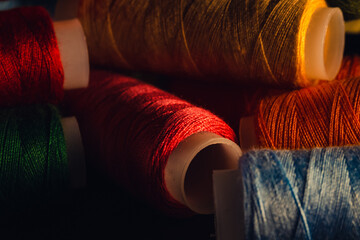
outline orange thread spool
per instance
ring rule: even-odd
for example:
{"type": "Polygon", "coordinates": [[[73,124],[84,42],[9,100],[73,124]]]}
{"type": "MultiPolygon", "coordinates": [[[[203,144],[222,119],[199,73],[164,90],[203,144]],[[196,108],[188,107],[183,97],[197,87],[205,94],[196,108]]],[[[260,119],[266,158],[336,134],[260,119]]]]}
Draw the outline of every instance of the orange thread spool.
{"type": "Polygon", "coordinates": [[[360,76],[360,58],[358,55],[355,55],[351,56],[345,56],[343,59],[341,68],[336,78],[337,79],[341,80],[342,79],[346,79],[360,76]]]}
{"type": "Polygon", "coordinates": [[[359,95],[360,57],[356,55],[344,57],[341,68],[335,82],[322,81],[316,86],[293,91],[279,90],[269,90],[266,95],[259,100],[256,108],[253,112],[252,116],[244,116],[240,119],[239,130],[240,145],[244,151],[252,148],[265,147],[290,149],[320,147],[354,144],[358,142],[357,135],[353,133],[353,137],[347,137],[345,129],[351,132],[357,132],[359,127],[357,118],[359,113],[358,109],[359,95]],[[352,122],[350,127],[348,121],[352,122]]]}
{"type": "Polygon", "coordinates": [[[299,90],[288,93],[275,97],[264,99],[260,102],[255,120],[256,134],[259,147],[268,147],[276,149],[294,149],[345,145],[356,144],[360,142],[360,124],[359,120],[360,108],[360,78],[354,78],[344,81],[338,80],[331,83],[323,83],[317,86],[299,90]]]}

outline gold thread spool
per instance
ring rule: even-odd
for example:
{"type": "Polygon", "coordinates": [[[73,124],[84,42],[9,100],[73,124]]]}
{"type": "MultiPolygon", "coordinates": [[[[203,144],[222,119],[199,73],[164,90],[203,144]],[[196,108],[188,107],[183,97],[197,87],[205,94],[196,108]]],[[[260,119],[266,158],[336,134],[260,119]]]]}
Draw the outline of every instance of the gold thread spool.
{"type": "Polygon", "coordinates": [[[246,84],[252,84],[259,81],[266,84],[290,87],[302,87],[317,83],[317,78],[332,80],[340,66],[343,50],[344,34],[342,12],[337,8],[336,18],[330,17],[323,19],[316,16],[320,9],[326,8],[325,0],[268,0],[240,1],[222,0],[213,1],[205,0],[142,1],[136,0],[107,0],[101,1],[79,0],[78,16],[82,23],[87,37],[90,55],[92,64],[114,68],[168,74],[184,75],[204,79],[219,79],[246,84]],[[327,69],[326,62],[331,62],[332,74],[308,74],[305,62],[312,59],[312,53],[318,51],[317,47],[311,47],[308,41],[319,43],[321,50],[315,64],[327,69]],[[314,40],[314,37],[308,36],[311,24],[316,27],[312,29],[324,28],[323,35],[314,40]],[[329,29],[337,39],[327,37],[329,29]],[[335,54],[328,54],[327,51],[335,51],[335,54]],[[329,21],[336,23],[329,26],[329,21]],[[325,42],[331,40],[331,44],[325,42]],[[307,48],[309,54],[305,54],[307,48]]]}

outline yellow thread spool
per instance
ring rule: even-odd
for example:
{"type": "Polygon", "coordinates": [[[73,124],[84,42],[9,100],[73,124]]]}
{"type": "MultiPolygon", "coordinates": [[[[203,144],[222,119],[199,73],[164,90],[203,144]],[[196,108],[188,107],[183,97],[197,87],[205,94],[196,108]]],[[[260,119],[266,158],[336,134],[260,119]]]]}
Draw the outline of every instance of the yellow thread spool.
{"type": "Polygon", "coordinates": [[[216,79],[243,84],[253,84],[257,82],[285,87],[301,87],[315,84],[318,79],[333,79],[340,67],[344,45],[344,21],[340,10],[328,8],[324,0],[255,0],[251,1],[241,0],[171,0],[153,0],[149,1],[131,0],[104,1],[80,0],[78,14],[87,36],[91,62],[96,65],[115,68],[175,75],[183,75],[206,79],[216,79]]]}

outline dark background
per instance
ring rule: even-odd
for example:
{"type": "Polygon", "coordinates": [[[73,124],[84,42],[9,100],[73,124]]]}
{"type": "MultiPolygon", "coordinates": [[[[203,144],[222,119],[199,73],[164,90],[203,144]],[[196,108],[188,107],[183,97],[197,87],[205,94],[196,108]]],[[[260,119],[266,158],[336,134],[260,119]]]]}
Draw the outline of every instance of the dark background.
{"type": "Polygon", "coordinates": [[[86,188],[73,190],[67,193],[61,194],[57,199],[43,203],[39,206],[33,206],[24,210],[8,211],[3,209],[0,219],[0,239],[120,239],[138,239],[175,240],[179,239],[215,240],[214,219],[214,215],[198,215],[187,218],[178,218],[167,216],[138,199],[134,198],[120,187],[107,180],[103,177],[94,173],[88,175],[88,183],[86,188]]]}

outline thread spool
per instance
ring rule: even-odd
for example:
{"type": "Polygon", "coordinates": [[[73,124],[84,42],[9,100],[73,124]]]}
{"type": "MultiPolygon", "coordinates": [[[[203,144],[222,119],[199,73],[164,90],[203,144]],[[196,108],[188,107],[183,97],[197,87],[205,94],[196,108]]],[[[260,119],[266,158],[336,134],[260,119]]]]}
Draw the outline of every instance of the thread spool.
{"type": "Polygon", "coordinates": [[[344,23],[341,10],[337,8],[327,8],[325,1],[313,0],[270,2],[255,1],[249,4],[245,1],[232,2],[228,1],[173,1],[169,2],[155,1],[144,4],[144,2],[117,1],[79,1],[79,5],[63,3],[57,6],[57,18],[61,20],[67,9],[79,8],[77,15],[82,23],[88,42],[91,63],[98,66],[125,70],[146,71],[163,74],[188,76],[209,81],[218,79],[241,84],[252,84],[259,82],[285,87],[300,87],[317,83],[317,79],[333,80],[340,65],[344,46],[344,23]]]}
{"type": "Polygon", "coordinates": [[[269,90],[268,88],[262,87],[249,87],[235,86],[232,84],[228,84],[216,82],[210,82],[205,85],[205,84],[199,81],[187,81],[183,79],[172,78],[165,88],[169,92],[197,106],[207,109],[221,118],[236,132],[239,132],[239,122],[242,117],[253,115],[255,111],[258,101],[269,94],[273,94],[274,89],[269,90]]]}
{"type": "Polygon", "coordinates": [[[0,21],[1,27],[0,31],[1,39],[1,87],[0,91],[3,99],[0,105],[11,106],[16,104],[31,103],[48,102],[56,104],[62,99],[63,93],[63,88],[68,89],[86,87],[88,83],[89,66],[86,42],[81,25],[78,20],[53,23],[49,15],[46,10],[40,7],[24,7],[0,12],[0,21]]]}
{"type": "Polygon", "coordinates": [[[360,56],[356,55],[346,55],[348,56],[344,56],[344,57],[341,68],[336,78],[336,79],[340,80],[353,78],[358,77],[360,77],[360,56]]]}
{"type": "Polygon", "coordinates": [[[326,0],[329,6],[334,7],[339,7],[342,11],[344,15],[344,19],[347,21],[355,20],[356,19],[360,19],[360,4],[358,1],[350,0],[326,0]]]}
{"type": "Polygon", "coordinates": [[[12,9],[17,7],[30,6],[41,6],[45,8],[51,15],[52,16],[54,14],[56,3],[59,1],[55,0],[1,0],[0,3],[0,10],[7,10],[12,9]]]}
{"type": "Polygon", "coordinates": [[[236,139],[233,130],[220,119],[206,110],[196,107],[185,101],[141,81],[107,72],[93,71],[90,76],[90,83],[87,89],[68,92],[66,99],[68,111],[77,117],[84,142],[85,150],[89,166],[100,171],[141,199],[149,203],[167,214],[177,216],[187,216],[195,213],[206,214],[213,213],[211,174],[214,168],[236,168],[237,160],[241,153],[239,146],[235,143],[236,139]]]}
{"type": "MultiPolygon", "coordinates": [[[[284,93],[276,96],[271,96],[261,100],[253,116],[245,117],[240,120],[239,133],[240,137],[240,146],[244,150],[261,147],[277,149],[292,149],[337,146],[359,144],[360,128],[358,120],[359,108],[359,77],[342,80],[337,80],[330,83],[324,82],[317,86],[284,93]]],[[[357,69],[356,65],[350,68],[357,69]]],[[[352,73],[351,69],[348,73],[352,73]]]]}
{"type": "Polygon", "coordinates": [[[359,176],[358,170],[360,147],[356,146],[348,147],[320,148],[292,151],[287,150],[279,151],[274,151],[266,149],[248,152],[239,159],[239,170],[214,172],[215,201],[216,199],[217,239],[221,240],[246,239],[272,239],[276,238],[287,239],[359,239],[360,231],[357,214],[359,206],[358,196],[359,176]],[[220,203],[229,203],[232,205],[224,205],[220,203]]]}
{"type": "Polygon", "coordinates": [[[1,148],[2,150],[0,174],[1,182],[1,194],[0,198],[2,210],[11,212],[33,207],[34,205],[41,204],[48,200],[52,200],[69,188],[80,188],[85,186],[85,176],[84,157],[79,129],[75,118],[71,117],[60,119],[60,115],[55,107],[50,105],[30,105],[25,107],[9,108],[2,108],[0,112],[0,128],[2,143],[1,148]]]}

